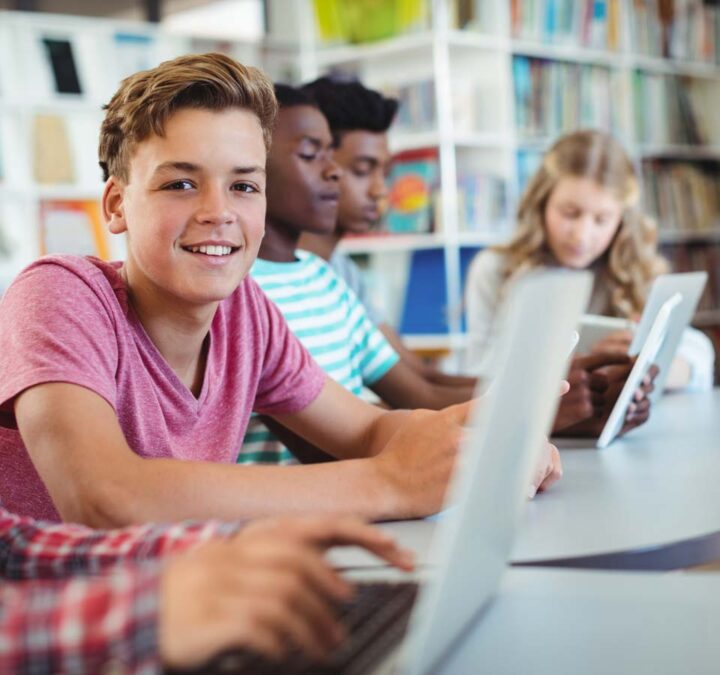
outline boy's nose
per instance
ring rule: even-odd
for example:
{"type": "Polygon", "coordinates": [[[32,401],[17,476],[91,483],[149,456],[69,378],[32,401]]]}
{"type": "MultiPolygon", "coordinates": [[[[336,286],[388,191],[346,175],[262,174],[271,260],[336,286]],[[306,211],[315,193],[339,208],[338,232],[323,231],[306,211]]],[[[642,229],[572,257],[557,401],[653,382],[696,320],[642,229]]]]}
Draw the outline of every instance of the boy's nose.
{"type": "Polygon", "coordinates": [[[199,222],[209,224],[223,224],[232,222],[233,218],[233,214],[228,202],[228,197],[222,190],[209,189],[204,194],[197,212],[196,216],[199,222]]]}
{"type": "Polygon", "coordinates": [[[343,174],[343,170],[334,158],[330,157],[327,161],[326,165],[323,172],[323,178],[326,180],[335,181],[339,181],[343,174]]]}
{"type": "Polygon", "coordinates": [[[383,201],[388,197],[389,191],[386,180],[381,173],[376,174],[371,183],[370,190],[370,197],[376,201],[383,201]]]}

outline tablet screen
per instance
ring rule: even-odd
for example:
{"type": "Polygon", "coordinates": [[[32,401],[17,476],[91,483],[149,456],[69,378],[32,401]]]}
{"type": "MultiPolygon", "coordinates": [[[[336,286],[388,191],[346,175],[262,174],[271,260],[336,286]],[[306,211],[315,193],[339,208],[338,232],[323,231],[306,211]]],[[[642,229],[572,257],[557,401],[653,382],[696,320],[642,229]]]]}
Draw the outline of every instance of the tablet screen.
{"type": "Polygon", "coordinates": [[[672,312],[680,303],[683,295],[676,293],[663,304],[654,321],[640,352],[600,436],[597,443],[597,448],[603,448],[610,444],[621,430],[625,419],[628,407],[632,403],[634,394],[640,386],[650,367],[655,361],[663,346],[668,334],[672,312]]]}

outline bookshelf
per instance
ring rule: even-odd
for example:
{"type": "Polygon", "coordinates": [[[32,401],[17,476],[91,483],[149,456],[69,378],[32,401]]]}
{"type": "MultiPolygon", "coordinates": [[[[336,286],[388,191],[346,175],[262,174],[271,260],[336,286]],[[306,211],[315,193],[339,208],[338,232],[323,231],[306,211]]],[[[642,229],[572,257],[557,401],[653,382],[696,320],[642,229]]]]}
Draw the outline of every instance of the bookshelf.
{"type": "Polygon", "coordinates": [[[101,226],[98,205],[103,186],[97,160],[98,133],[103,116],[102,110],[123,77],[184,53],[218,50],[227,52],[249,65],[264,65],[264,47],[260,44],[232,42],[169,33],[152,24],[41,13],[0,11],[0,293],[22,268],[44,252],[92,253],[117,259],[124,256],[124,239],[107,235],[101,226]]]}
{"type": "MultiPolygon", "coordinates": [[[[295,44],[298,51],[294,81],[305,81],[332,71],[358,76],[365,84],[399,96],[403,105],[420,113],[400,116],[390,135],[391,148],[396,152],[426,147],[437,147],[439,168],[432,231],[414,236],[386,234],[345,240],[344,250],[367,257],[372,273],[381,277],[386,267],[399,264],[390,252],[403,256],[437,247],[444,257],[444,269],[438,281],[446,286],[446,345],[462,347],[462,258],[468,248],[481,248],[509,236],[517,198],[543,152],[559,133],[583,126],[599,126],[615,133],[627,147],[643,176],[646,208],[658,218],[662,245],[677,269],[719,262],[709,254],[704,262],[696,250],[714,251],[720,239],[720,118],[714,113],[720,100],[720,8],[700,0],[426,0],[412,28],[394,37],[356,45],[320,35],[314,16],[314,0],[270,4],[270,29],[276,37],[295,44]],[[503,214],[468,232],[462,216],[462,175],[490,175],[504,182],[503,214]],[[681,187],[669,192],[666,188],[674,179],[681,187]],[[668,7],[674,8],[673,22],[668,22],[668,7]]],[[[711,292],[697,323],[711,332],[720,326],[720,293],[711,292]]]]}

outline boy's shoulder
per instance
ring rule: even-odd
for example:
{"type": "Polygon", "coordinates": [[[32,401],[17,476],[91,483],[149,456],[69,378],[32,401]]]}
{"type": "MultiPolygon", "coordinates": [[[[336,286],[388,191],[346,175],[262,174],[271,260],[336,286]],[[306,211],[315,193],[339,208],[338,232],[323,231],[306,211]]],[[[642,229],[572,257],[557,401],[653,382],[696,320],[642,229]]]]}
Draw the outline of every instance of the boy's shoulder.
{"type": "Polygon", "coordinates": [[[120,291],[125,292],[124,282],[120,274],[121,261],[107,262],[95,257],[64,254],[53,254],[44,256],[34,261],[20,272],[10,286],[9,291],[15,286],[38,285],[48,288],[67,287],[69,292],[79,283],[90,287],[97,292],[107,290],[116,294],[120,291]]]}
{"type": "Polygon", "coordinates": [[[58,304],[71,305],[76,308],[82,304],[99,302],[111,313],[115,313],[119,310],[127,314],[128,300],[124,280],[120,274],[121,262],[107,262],[91,256],[63,255],[47,255],[37,259],[20,272],[7,289],[5,296],[8,300],[13,297],[17,297],[19,301],[32,301],[43,302],[49,307],[58,308],[58,304]]]}

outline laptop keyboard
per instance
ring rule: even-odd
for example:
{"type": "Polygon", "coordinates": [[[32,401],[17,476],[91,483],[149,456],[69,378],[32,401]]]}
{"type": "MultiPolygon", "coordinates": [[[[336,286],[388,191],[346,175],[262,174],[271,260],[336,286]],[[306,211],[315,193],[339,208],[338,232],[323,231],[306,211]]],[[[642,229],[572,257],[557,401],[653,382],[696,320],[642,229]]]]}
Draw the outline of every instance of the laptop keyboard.
{"type": "Polygon", "coordinates": [[[323,675],[358,675],[366,672],[380,661],[402,638],[407,628],[411,610],[418,592],[418,584],[411,582],[365,582],[357,584],[353,599],[339,608],[339,616],[347,632],[346,641],[322,663],[310,661],[298,650],[290,654],[284,662],[273,662],[251,652],[237,651],[225,653],[206,666],[202,672],[266,675],[298,675],[302,674],[323,675]]]}

